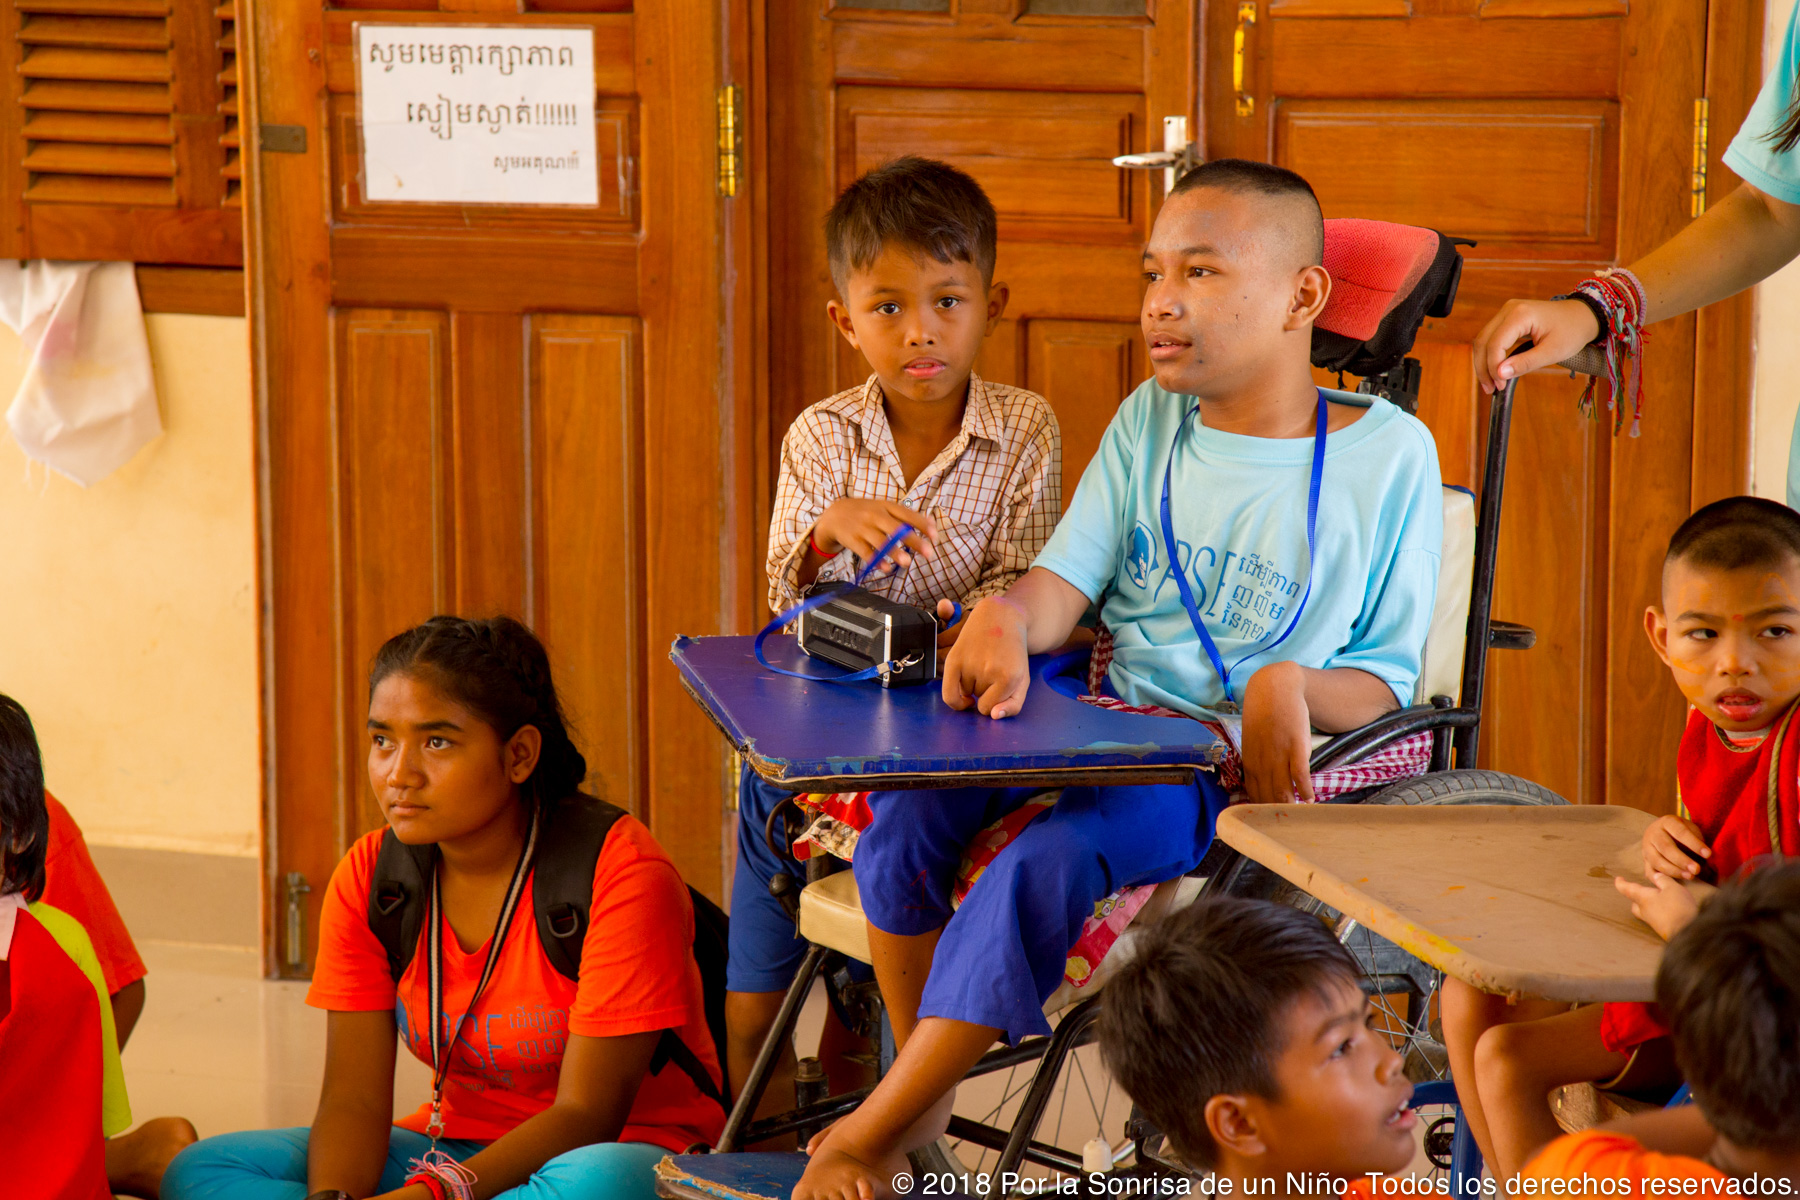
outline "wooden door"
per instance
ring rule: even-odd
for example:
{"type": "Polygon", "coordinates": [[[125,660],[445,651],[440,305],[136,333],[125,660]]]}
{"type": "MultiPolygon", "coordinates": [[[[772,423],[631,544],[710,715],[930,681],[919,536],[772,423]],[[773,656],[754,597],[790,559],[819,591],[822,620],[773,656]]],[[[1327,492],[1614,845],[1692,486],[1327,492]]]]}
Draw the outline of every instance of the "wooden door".
{"type": "Polygon", "coordinates": [[[1119,401],[1148,373],[1138,325],[1142,247],[1161,188],[1161,173],[1117,170],[1111,157],[1163,147],[1163,120],[1193,121],[1197,66],[1192,0],[770,0],[768,8],[770,459],[790,421],[803,407],[867,377],[868,367],[828,324],[823,311],[832,294],[821,223],[837,192],[862,172],[908,152],[942,159],[971,172],[992,198],[1000,221],[996,279],[1012,290],[1008,311],[976,366],[982,376],[1040,391],[1054,406],[1062,429],[1065,495],[1079,477],[1119,401]]]}
{"type": "Polygon", "coordinates": [[[363,769],[367,663],[384,638],[437,612],[520,615],[544,637],[595,790],[642,816],[693,884],[718,896],[723,743],[682,690],[665,652],[675,635],[729,631],[749,544],[735,388],[720,376],[720,347],[732,337],[719,254],[726,204],[715,176],[721,20],[712,0],[269,0],[248,13],[252,157],[249,232],[253,331],[261,424],[266,630],[270,967],[301,974],[309,963],[320,893],[345,846],[380,821],[363,769]],[[373,203],[360,192],[354,25],[358,22],[547,26],[592,29],[601,202],[584,209],[373,203]],[[290,898],[306,930],[288,938],[290,898]]]}
{"type": "MultiPolygon", "coordinates": [[[[1476,239],[1453,317],[1427,323],[1418,353],[1426,375],[1420,415],[1433,428],[1447,483],[1475,483],[1486,422],[1469,367],[1469,341],[1506,298],[1560,294],[1599,265],[1635,259],[1674,233],[1689,218],[1694,100],[1703,95],[1708,4],[1702,0],[1247,0],[1208,7],[1205,152],[1271,160],[1310,179],[1328,215],[1394,219],[1476,239]]],[[[1695,478],[1694,318],[1658,325],[1650,343],[1641,437],[1620,438],[1576,413],[1577,383],[1550,373],[1520,382],[1506,495],[1494,615],[1536,628],[1535,649],[1492,653],[1482,755],[1485,764],[1537,780],[1574,801],[1627,803],[1657,811],[1672,809],[1674,756],[1684,705],[1641,633],[1641,613],[1657,597],[1663,547],[1696,495],[1714,487],[1695,478]]]]}

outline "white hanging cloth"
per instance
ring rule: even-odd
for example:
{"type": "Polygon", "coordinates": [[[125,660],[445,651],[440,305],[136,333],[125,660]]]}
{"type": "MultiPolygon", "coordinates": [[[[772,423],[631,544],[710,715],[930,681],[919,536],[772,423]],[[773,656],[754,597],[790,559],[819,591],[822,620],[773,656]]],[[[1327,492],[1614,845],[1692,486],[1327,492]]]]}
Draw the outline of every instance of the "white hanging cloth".
{"type": "Polygon", "coordinates": [[[6,414],[7,424],[24,453],[82,485],[91,486],[121,466],[162,432],[141,305],[132,263],[0,262],[0,321],[21,335],[27,364],[18,390],[6,414]]]}

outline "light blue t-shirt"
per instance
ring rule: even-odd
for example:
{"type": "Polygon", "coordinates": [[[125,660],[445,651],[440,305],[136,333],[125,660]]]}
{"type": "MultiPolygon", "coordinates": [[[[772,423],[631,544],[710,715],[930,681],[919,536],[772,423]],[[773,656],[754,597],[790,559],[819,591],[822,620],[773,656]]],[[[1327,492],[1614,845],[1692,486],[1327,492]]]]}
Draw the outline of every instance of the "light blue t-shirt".
{"type": "MultiPolygon", "coordinates": [[[[1328,435],[1317,521],[1311,593],[1292,633],[1271,652],[1308,588],[1306,517],[1313,438],[1265,439],[1207,429],[1197,415],[1188,425],[1174,459],[1170,499],[1179,569],[1188,572],[1196,602],[1228,670],[1239,703],[1251,674],[1268,662],[1289,661],[1316,668],[1355,667],[1385,680],[1403,705],[1411,702],[1435,599],[1442,542],[1441,480],[1434,441],[1422,423],[1382,399],[1327,390],[1331,400],[1367,409],[1355,423],[1328,435]]],[[[1128,703],[1159,704],[1194,714],[1225,701],[1225,692],[1182,603],[1161,532],[1159,497],[1170,446],[1194,398],[1166,392],[1152,378],[1129,395],[1108,427],[1058,527],[1033,565],[1056,573],[1093,600],[1105,595],[1101,615],[1116,640],[1109,679],[1128,703]]]]}
{"type": "MultiPolygon", "coordinates": [[[[1777,61],[1773,64],[1749,113],[1723,156],[1724,163],[1747,182],[1767,194],[1786,203],[1800,205],[1800,145],[1784,153],[1779,151],[1770,136],[1786,119],[1795,101],[1796,76],[1800,74],[1800,17],[1791,12],[1777,61]]],[[[1800,507],[1800,419],[1796,421],[1792,437],[1786,484],[1786,496],[1789,507],[1800,507]]]]}

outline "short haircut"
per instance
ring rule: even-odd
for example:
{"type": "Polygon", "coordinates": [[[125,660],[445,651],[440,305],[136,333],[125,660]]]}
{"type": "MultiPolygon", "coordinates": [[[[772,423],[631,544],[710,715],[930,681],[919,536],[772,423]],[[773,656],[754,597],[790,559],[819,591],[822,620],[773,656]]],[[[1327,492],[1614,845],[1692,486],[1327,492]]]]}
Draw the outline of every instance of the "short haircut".
{"type": "Polygon", "coordinates": [[[9,696],[0,695],[0,858],[5,859],[0,881],[0,895],[22,892],[28,902],[35,902],[43,892],[49,829],[49,820],[40,752],[32,723],[24,708],[9,696]]]}
{"type": "Polygon", "coordinates": [[[1322,208],[1310,184],[1298,173],[1272,164],[1242,159],[1220,159],[1200,164],[1182,175],[1168,195],[1172,197],[1204,188],[1211,188],[1234,194],[1250,194],[1287,199],[1294,210],[1293,227],[1288,231],[1309,266],[1323,264],[1324,230],[1322,208]]]}
{"type": "Polygon", "coordinates": [[[1738,877],[1705,902],[1692,922],[1670,941],[1657,972],[1655,994],[1672,1027],[1675,1056],[1702,1112],[1720,1135],[1739,1147],[1758,1150],[1800,1151],[1800,862],[1790,859],[1738,877]]]}
{"type": "Polygon", "coordinates": [[[991,282],[997,254],[997,221],[995,209],[980,185],[968,174],[946,163],[917,156],[904,156],[874,168],[842,191],[826,218],[825,231],[830,270],[840,297],[851,274],[868,269],[887,247],[898,245],[941,262],[966,261],[977,267],[984,281],[991,282]]]}
{"type": "Polygon", "coordinates": [[[1359,973],[1355,959],[1315,915],[1265,901],[1219,896],[1203,900],[1145,933],[1138,952],[1104,991],[1098,1036],[1107,1069],[1189,1165],[1202,1170],[1216,1168],[1217,1150],[1203,1114],[1209,1099],[1219,1094],[1246,1094],[1277,1099],[1276,1063],[1283,1050],[1279,1022],[1293,1003],[1305,995],[1327,995],[1334,984],[1356,985],[1359,973]]]}
{"type": "Polygon", "coordinates": [[[1672,536],[1665,559],[1665,567],[1679,561],[1693,567],[1727,571],[1751,568],[1781,569],[1800,559],[1800,513],[1778,502],[1751,496],[1738,496],[1710,503],[1690,515],[1672,536]]]}

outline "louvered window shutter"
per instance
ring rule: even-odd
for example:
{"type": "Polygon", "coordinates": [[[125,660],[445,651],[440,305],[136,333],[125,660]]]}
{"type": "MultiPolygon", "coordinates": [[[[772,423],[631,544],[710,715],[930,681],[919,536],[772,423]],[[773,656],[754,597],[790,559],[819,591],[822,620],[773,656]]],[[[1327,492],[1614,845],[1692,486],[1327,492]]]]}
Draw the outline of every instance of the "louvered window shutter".
{"type": "Polygon", "coordinates": [[[0,248],[7,257],[126,260],[142,263],[237,266],[243,261],[237,107],[235,8],[217,0],[0,0],[12,4],[10,62],[14,111],[6,153],[18,167],[5,173],[15,246],[0,248]]]}

